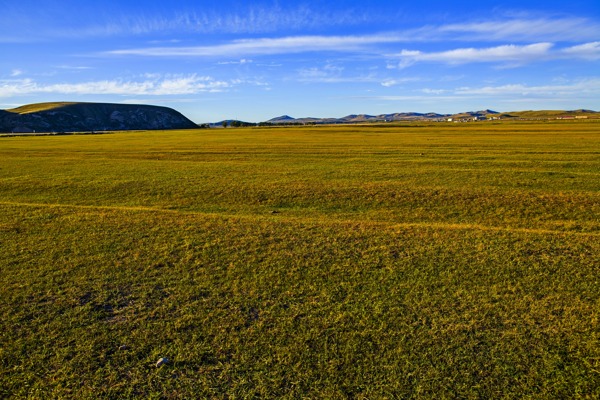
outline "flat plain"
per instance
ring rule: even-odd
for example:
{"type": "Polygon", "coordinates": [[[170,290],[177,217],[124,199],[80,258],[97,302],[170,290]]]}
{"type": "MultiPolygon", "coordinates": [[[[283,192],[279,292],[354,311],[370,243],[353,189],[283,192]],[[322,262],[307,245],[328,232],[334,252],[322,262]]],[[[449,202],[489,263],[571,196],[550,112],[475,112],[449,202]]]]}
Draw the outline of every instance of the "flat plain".
{"type": "Polygon", "coordinates": [[[131,132],[97,135],[0,138],[0,396],[22,398],[392,398],[600,398],[600,120],[570,121],[433,123],[131,132]],[[156,368],[161,356],[170,361],[156,368]]]}

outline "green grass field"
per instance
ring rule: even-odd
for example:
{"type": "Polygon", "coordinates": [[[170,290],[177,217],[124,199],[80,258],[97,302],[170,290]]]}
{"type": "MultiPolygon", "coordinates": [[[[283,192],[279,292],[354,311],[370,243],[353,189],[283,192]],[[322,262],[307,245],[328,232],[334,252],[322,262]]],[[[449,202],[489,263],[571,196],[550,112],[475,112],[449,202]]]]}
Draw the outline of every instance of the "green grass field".
{"type": "Polygon", "coordinates": [[[308,399],[501,398],[600,398],[600,121],[577,121],[230,129],[71,136],[0,138],[0,397],[31,398],[304,398],[308,399]],[[167,356],[169,363],[156,368],[158,358],[167,356]]]}

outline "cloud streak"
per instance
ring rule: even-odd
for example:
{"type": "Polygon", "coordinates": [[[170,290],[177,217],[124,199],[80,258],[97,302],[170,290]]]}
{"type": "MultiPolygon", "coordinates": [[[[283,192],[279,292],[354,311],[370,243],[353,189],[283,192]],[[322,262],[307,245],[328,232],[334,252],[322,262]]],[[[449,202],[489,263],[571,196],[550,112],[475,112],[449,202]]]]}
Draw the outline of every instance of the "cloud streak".
{"type": "Polygon", "coordinates": [[[589,94],[597,94],[600,90],[600,79],[596,78],[592,78],[575,82],[570,84],[554,85],[541,85],[535,86],[520,84],[510,84],[498,86],[488,86],[476,88],[466,87],[462,87],[455,90],[455,94],[462,95],[493,96],[525,96],[534,97],[541,96],[545,97],[552,96],[563,96],[567,95],[576,96],[583,96],[589,94]]]}
{"type": "Polygon", "coordinates": [[[431,30],[431,35],[454,40],[479,41],[558,41],[584,41],[597,39],[600,28],[600,23],[584,18],[564,17],[562,18],[519,18],[449,24],[440,26],[431,30]]]}
{"type": "Polygon", "coordinates": [[[565,49],[561,52],[566,56],[571,57],[576,57],[589,60],[596,60],[600,59],[600,41],[595,41],[597,42],[592,42],[574,46],[565,49]]]}
{"type": "Polygon", "coordinates": [[[166,96],[171,95],[187,95],[208,92],[220,92],[240,82],[219,81],[209,77],[193,75],[162,78],[149,76],[146,80],[136,81],[114,80],[105,80],[76,83],[61,83],[47,84],[39,83],[31,79],[24,79],[0,80],[0,97],[9,97],[40,93],[47,93],[77,95],[123,95],[127,96],[138,95],[166,96]]]}
{"type": "Polygon", "coordinates": [[[462,48],[439,52],[425,52],[408,50],[404,50],[398,55],[400,59],[399,67],[402,68],[409,66],[417,62],[439,62],[451,64],[479,63],[500,62],[526,63],[546,57],[553,44],[551,43],[538,43],[524,46],[512,45],[505,45],[487,48],[462,48]]]}
{"type": "Polygon", "coordinates": [[[390,79],[386,79],[379,84],[384,87],[393,87],[399,85],[400,85],[411,82],[417,82],[422,80],[421,78],[411,77],[406,77],[404,78],[390,79]]]}
{"type": "Polygon", "coordinates": [[[379,80],[374,73],[366,74],[347,74],[344,67],[329,64],[321,68],[312,67],[310,68],[305,68],[298,70],[298,74],[297,78],[298,82],[307,83],[355,83],[359,82],[366,83],[379,81],[379,80]]]}
{"type": "Polygon", "coordinates": [[[403,50],[395,57],[400,58],[398,68],[405,68],[418,62],[435,62],[456,65],[471,63],[503,63],[513,67],[537,61],[544,61],[562,59],[572,59],[595,60],[600,59],[600,42],[592,42],[555,50],[555,44],[546,42],[526,45],[506,45],[484,48],[461,48],[438,52],[424,52],[412,50],[403,50]]]}
{"type": "Polygon", "coordinates": [[[103,54],[118,55],[160,57],[229,57],[234,56],[291,54],[309,52],[342,52],[369,51],[369,45],[391,43],[409,40],[394,35],[384,34],[352,36],[292,36],[277,38],[240,39],[224,44],[209,46],[175,47],[153,47],[110,51],[103,54]]]}

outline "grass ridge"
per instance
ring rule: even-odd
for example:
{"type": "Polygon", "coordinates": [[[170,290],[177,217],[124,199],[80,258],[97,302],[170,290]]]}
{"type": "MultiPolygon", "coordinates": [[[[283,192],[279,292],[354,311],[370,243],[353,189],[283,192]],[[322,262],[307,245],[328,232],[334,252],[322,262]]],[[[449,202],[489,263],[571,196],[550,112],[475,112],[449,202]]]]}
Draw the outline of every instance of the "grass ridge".
{"type": "MultiPolygon", "coordinates": [[[[134,206],[79,205],[75,204],[10,202],[0,201],[0,205],[59,208],[69,208],[89,210],[101,210],[124,211],[159,213],[213,217],[224,219],[248,220],[265,219],[271,221],[276,220],[280,222],[296,223],[302,221],[315,223],[323,222],[322,218],[314,217],[285,216],[278,213],[276,217],[271,214],[255,215],[247,215],[182,210],[168,209],[152,207],[134,206]]],[[[370,226],[384,226],[392,228],[428,228],[451,230],[475,230],[495,232],[511,232],[556,235],[573,235],[585,237],[600,237],[600,232],[581,232],[546,229],[489,226],[471,223],[415,222],[398,223],[356,219],[341,219],[328,220],[325,224],[354,225],[358,224],[370,226]]]]}

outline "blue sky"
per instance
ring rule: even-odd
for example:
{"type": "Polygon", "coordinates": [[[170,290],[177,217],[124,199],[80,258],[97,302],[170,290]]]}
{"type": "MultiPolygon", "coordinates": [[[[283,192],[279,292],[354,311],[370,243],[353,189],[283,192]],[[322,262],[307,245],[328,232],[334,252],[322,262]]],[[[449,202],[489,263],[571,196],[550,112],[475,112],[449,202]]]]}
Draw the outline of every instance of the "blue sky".
{"type": "Polygon", "coordinates": [[[509,1],[494,3],[478,1],[273,1],[144,1],[0,0],[0,109],[6,109],[29,103],[51,101],[89,101],[164,105],[177,109],[196,122],[210,122],[230,118],[258,122],[284,114],[299,117],[338,117],[359,113],[376,114],[408,111],[450,113],[488,108],[500,111],[589,108],[600,111],[600,1],[509,1]]]}

